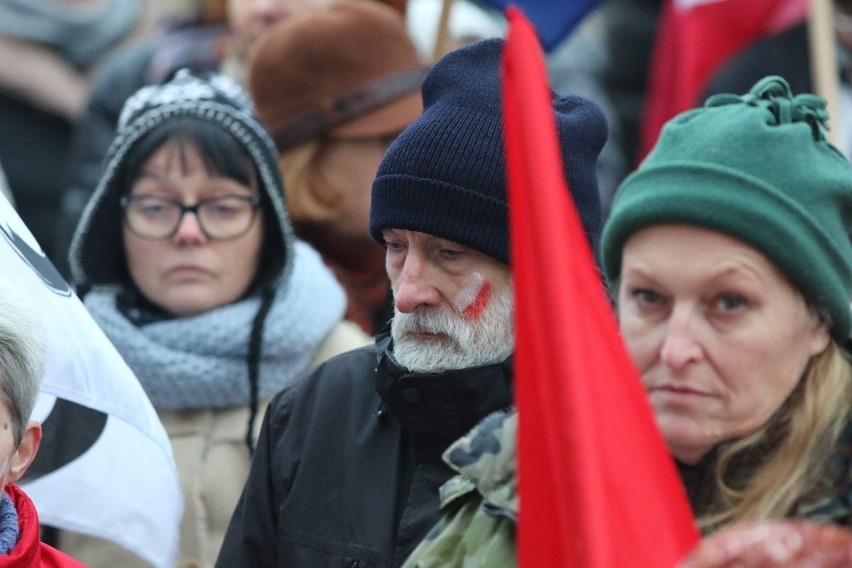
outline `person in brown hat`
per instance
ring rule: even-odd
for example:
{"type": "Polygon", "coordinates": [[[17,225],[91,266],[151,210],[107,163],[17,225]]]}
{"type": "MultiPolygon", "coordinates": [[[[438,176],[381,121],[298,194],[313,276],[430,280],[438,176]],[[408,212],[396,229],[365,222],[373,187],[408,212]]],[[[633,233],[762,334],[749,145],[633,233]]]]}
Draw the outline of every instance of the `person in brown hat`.
{"type": "Polygon", "coordinates": [[[340,0],[324,8],[295,15],[274,26],[260,39],[250,58],[248,85],[259,115],[272,134],[279,151],[287,205],[297,235],[317,248],[348,294],[347,318],[359,324],[368,333],[376,333],[392,316],[388,276],[384,270],[384,250],[371,238],[368,228],[371,184],[381,159],[390,142],[422,111],[419,89],[425,71],[399,12],[388,6],[371,0],[340,0]]]}

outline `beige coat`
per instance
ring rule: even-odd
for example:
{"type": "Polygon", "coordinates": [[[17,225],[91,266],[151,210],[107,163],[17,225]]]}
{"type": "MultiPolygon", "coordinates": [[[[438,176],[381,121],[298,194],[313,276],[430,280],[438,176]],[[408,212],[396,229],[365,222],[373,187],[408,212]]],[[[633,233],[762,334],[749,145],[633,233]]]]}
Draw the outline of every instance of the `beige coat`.
{"type": "MultiPolygon", "coordinates": [[[[233,511],[238,500],[249,471],[250,459],[245,439],[249,411],[246,407],[224,410],[162,411],[158,413],[169,437],[180,477],[184,499],[184,512],[180,529],[179,568],[206,568],[214,565],[233,511]]],[[[116,545],[106,541],[74,533],[61,532],[59,544],[62,550],[93,568],[150,568],[150,565],[116,545]]],[[[363,333],[359,327],[351,322],[342,321],[333,328],[310,364],[312,367],[340,353],[372,343],[372,339],[363,333]]],[[[268,401],[263,401],[254,423],[256,440],[268,401]]]]}

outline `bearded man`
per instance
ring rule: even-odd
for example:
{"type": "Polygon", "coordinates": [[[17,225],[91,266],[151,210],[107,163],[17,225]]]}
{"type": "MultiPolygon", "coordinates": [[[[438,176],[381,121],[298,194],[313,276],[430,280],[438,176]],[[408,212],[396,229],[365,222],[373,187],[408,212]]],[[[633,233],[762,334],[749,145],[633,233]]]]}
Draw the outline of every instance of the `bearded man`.
{"type": "MultiPolygon", "coordinates": [[[[513,293],[509,262],[507,194],[499,74],[502,39],[481,41],[448,54],[429,71],[422,86],[424,112],[391,145],[381,164],[372,191],[370,234],[386,248],[386,266],[394,295],[395,313],[388,332],[378,335],[375,345],[337,356],[276,397],[268,408],[246,487],[231,522],[216,566],[315,567],[322,566],[399,567],[439,518],[439,489],[455,472],[440,458],[445,449],[489,414],[512,406],[513,293]]],[[[601,221],[595,163],[606,138],[606,122],[599,108],[585,99],[551,94],[568,182],[592,244],[596,241],[601,221]]]]}

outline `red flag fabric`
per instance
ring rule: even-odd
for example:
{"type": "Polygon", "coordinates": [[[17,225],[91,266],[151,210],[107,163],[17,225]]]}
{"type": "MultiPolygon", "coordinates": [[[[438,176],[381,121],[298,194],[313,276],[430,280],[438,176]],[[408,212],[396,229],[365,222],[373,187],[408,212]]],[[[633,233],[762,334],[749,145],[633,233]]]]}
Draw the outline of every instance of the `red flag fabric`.
{"type": "Polygon", "coordinates": [[[639,161],[651,150],[664,123],[674,116],[699,104],[699,98],[710,77],[731,57],[745,48],[754,41],[785,29],[803,20],[808,12],[808,0],[666,0],[660,13],[655,45],[648,76],[649,80],[640,134],[639,161]]]}
{"type": "Polygon", "coordinates": [[[638,374],[624,347],[578,215],[565,184],[543,58],[533,28],[517,9],[506,10],[510,23],[502,69],[509,192],[511,259],[516,292],[516,399],[519,415],[518,447],[520,507],[518,531],[518,559],[521,567],[636,568],[671,568],[698,542],[698,533],[676,468],[656,424],[638,374]]]}

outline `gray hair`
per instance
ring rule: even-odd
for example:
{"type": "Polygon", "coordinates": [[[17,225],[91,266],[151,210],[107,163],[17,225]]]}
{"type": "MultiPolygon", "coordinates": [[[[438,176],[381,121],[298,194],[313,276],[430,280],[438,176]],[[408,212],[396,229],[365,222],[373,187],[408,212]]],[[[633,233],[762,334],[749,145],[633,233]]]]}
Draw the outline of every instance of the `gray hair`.
{"type": "Polygon", "coordinates": [[[40,384],[46,366],[47,346],[43,324],[39,314],[28,299],[6,286],[0,286],[0,399],[6,404],[11,417],[14,438],[16,447],[20,443],[38,397],[40,384]]]}

